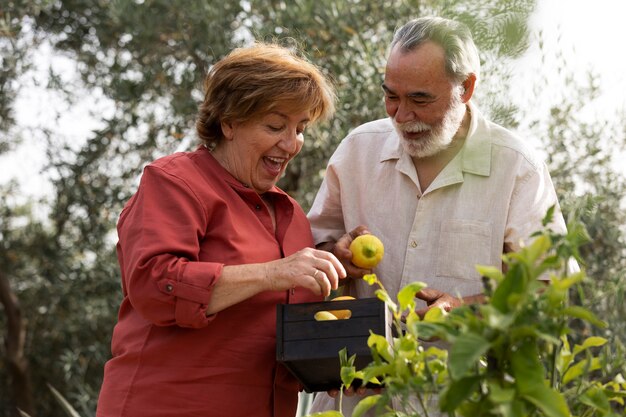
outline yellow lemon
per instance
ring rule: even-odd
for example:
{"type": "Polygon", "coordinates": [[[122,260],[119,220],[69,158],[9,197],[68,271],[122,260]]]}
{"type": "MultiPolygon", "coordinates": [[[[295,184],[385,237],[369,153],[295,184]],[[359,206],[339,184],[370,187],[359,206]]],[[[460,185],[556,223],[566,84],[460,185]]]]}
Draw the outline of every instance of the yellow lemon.
{"type": "Polygon", "coordinates": [[[329,313],[331,313],[333,315],[338,319],[349,319],[351,316],[351,310],[345,309],[343,310],[330,310],[329,313]]]}
{"type": "Polygon", "coordinates": [[[317,321],[337,320],[338,318],[330,312],[328,311],[319,311],[314,315],[314,319],[317,321]]]}
{"type": "Polygon", "coordinates": [[[331,301],[335,301],[350,300],[354,300],[355,298],[351,296],[340,296],[332,299],[331,301]]]}
{"type": "Polygon", "coordinates": [[[384,253],[384,247],[382,242],[376,236],[369,234],[359,236],[353,240],[349,248],[352,253],[352,263],[360,268],[369,269],[373,268],[382,260],[384,253]]]}

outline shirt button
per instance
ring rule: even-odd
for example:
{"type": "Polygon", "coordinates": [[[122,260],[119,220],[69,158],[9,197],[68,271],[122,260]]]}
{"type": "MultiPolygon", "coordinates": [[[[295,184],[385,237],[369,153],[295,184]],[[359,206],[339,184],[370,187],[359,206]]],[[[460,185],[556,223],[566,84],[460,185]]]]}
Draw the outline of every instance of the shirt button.
{"type": "Polygon", "coordinates": [[[174,288],[173,289],[173,285],[169,284],[167,284],[165,288],[166,291],[168,292],[172,292],[174,288]]]}
{"type": "Polygon", "coordinates": [[[417,242],[413,240],[414,241],[411,241],[410,245],[412,248],[416,248],[418,246],[417,242]]]}
{"type": "Polygon", "coordinates": [[[259,211],[261,210],[261,205],[257,204],[255,207],[256,210],[259,211]]]}

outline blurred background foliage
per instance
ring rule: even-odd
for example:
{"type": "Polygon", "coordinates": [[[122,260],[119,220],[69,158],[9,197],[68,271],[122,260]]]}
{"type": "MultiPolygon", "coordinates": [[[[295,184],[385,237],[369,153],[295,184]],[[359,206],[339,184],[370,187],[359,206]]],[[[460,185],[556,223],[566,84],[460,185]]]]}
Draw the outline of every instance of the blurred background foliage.
{"type": "MultiPolygon", "coordinates": [[[[591,306],[611,326],[604,334],[618,352],[626,334],[624,292],[626,288],[625,181],[612,167],[613,150],[623,145],[626,136],[624,114],[606,114],[606,119],[587,122],[578,118],[579,107],[597,94],[592,75],[587,86],[568,78],[569,94],[540,116],[512,104],[509,91],[515,87],[510,65],[528,48],[528,20],[536,2],[517,0],[257,0],[243,1],[191,0],[176,3],[169,0],[0,0],[0,154],[17,148],[26,133],[15,124],[15,101],[38,53],[45,47],[73,61],[79,74],[78,86],[65,84],[63,76],[50,67],[47,88],[58,92],[71,107],[83,93],[108,100],[111,111],[93,115],[100,125],[79,143],[41,126],[35,133],[46,142],[48,163],[44,172],[52,181],[53,193],[38,200],[20,198],[20,188],[12,182],[0,186],[0,288],[11,297],[1,298],[0,319],[3,343],[0,366],[0,417],[16,416],[18,404],[33,417],[64,415],[45,385],[49,383],[62,392],[83,416],[93,416],[104,363],[110,354],[109,343],[122,291],[115,254],[115,223],[125,201],[133,193],[143,166],[157,157],[197,146],[193,128],[197,106],[202,97],[202,79],[209,67],[233,48],[255,39],[274,40],[298,46],[335,81],[339,97],[337,114],[331,121],[308,131],[302,154],[292,162],[280,185],[308,209],[324,174],[325,163],[345,134],[361,123],[385,116],[380,87],[387,46],[395,27],[414,17],[433,14],[459,19],[471,27],[482,55],[482,76],[474,100],[492,120],[541,140],[566,215],[575,214],[583,219],[594,242],[583,249],[591,281],[576,297],[591,306]],[[22,340],[17,340],[8,318],[16,312],[25,325],[22,340]],[[25,380],[15,380],[20,371],[25,380]]],[[[623,372],[624,362],[609,355],[603,373],[623,372]]],[[[534,89],[545,90],[548,82],[538,74],[534,89]]],[[[580,334],[595,331],[583,327],[580,334]]]]}

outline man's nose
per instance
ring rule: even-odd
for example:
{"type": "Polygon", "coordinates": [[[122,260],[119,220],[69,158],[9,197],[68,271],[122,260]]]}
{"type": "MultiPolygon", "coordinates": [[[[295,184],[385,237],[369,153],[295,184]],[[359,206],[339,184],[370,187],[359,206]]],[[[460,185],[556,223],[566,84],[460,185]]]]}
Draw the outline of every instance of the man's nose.
{"type": "Polygon", "coordinates": [[[395,113],[394,118],[397,123],[404,123],[413,121],[417,118],[414,112],[406,103],[400,103],[395,113]]]}

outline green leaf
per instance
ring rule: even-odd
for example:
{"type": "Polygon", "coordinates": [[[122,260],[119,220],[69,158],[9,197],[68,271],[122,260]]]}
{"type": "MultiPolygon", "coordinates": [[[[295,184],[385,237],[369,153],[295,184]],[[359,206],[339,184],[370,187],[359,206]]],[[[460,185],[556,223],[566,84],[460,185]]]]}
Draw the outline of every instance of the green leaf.
{"type": "Polygon", "coordinates": [[[624,405],[623,399],[626,398],[626,390],[621,390],[618,384],[614,382],[610,382],[606,384],[605,383],[603,391],[606,396],[611,400],[615,401],[622,405],[624,405]]]}
{"type": "Polygon", "coordinates": [[[511,370],[516,382],[517,391],[523,394],[540,389],[545,387],[544,378],[545,371],[539,360],[538,348],[536,342],[533,340],[517,347],[511,354],[511,370]]]}
{"type": "Polygon", "coordinates": [[[376,274],[367,274],[362,277],[362,279],[365,281],[371,286],[379,282],[378,281],[376,274]]]}
{"type": "Polygon", "coordinates": [[[438,337],[442,334],[452,334],[447,331],[446,327],[440,324],[436,323],[429,323],[418,320],[410,323],[415,326],[420,339],[427,340],[433,337],[438,337]]]}
{"type": "Polygon", "coordinates": [[[596,336],[591,336],[584,340],[583,345],[575,345],[573,353],[575,355],[592,347],[597,347],[602,346],[608,342],[608,340],[604,338],[596,336]]]}
{"type": "Polygon", "coordinates": [[[356,377],[356,371],[355,367],[351,366],[342,366],[340,372],[340,376],[343,383],[347,388],[349,388],[356,377]]]}
{"type": "Polygon", "coordinates": [[[348,358],[347,353],[347,349],[348,348],[344,347],[339,352],[340,365],[343,367],[344,366],[349,366],[347,367],[354,366],[354,365],[356,357],[356,354],[354,354],[348,358]]]}
{"type": "Polygon", "coordinates": [[[563,309],[563,314],[572,317],[584,320],[600,328],[606,328],[607,324],[603,321],[599,319],[590,311],[582,307],[578,306],[569,306],[563,309]]]}
{"type": "Polygon", "coordinates": [[[360,417],[370,409],[376,405],[381,395],[377,394],[377,395],[368,396],[361,400],[355,407],[353,411],[352,417],[360,417]]]}
{"type": "Polygon", "coordinates": [[[525,280],[523,272],[519,264],[514,264],[509,266],[510,269],[507,272],[503,281],[496,288],[490,302],[493,306],[505,314],[510,311],[509,300],[512,294],[521,293],[525,287],[525,280]]]}
{"type": "Polygon", "coordinates": [[[432,308],[427,311],[424,317],[423,321],[426,322],[431,323],[435,323],[442,322],[447,315],[447,312],[441,307],[437,306],[432,308]]]}
{"type": "Polygon", "coordinates": [[[584,272],[581,271],[576,273],[572,274],[565,278],[560,279],[555,277],[551,280],[554,287],[561,290],[566,290],[574,285],[579,283],[583,281],[586,275],[584,272]]]}
{"type": "Polygon", "coordinates": [[[480,335],[470,332],[462,334],[456,338],[449,351],[449,371],[452,379],[457,380],[464,376],[469,369],[472,368],[482,355],[486,353],[490,346],[489,341],[485,339],[480,335]]]}
{"type": "Polygon", "coordinates": [[[574,356],[571,352],[562,349],[559,354],[557,358],[557,370],[561,373],[563,373],[569,366],[572,363],[574,356]]]}
{"type": "Polygon", "coordinates": [[[530,414],[527,410],[526,403],[518,398],[514,398],[511,402],[507,402],[499,404],[494,408],[504,417],[526,417],[530,414]]]}
{"type": "Polygon", "coordinates": [[[491,327],[498,330],[503,331],[509,328],[513,323],[515,319],[514,315],[510,313],[504,313],[490,305],[484,305],[479,307],[481,312],[487,323],[491,327]]]}
{"type": "Polygon", "coordinates": [[[600,411],[603,415],[609,412],[611,407],[610,406],[609,401],[603,390],[597,387],[592,386],[585,392],[579,397],[580,402],[600,411]]]}
{"type": "Polygon", "coordinates": [[[370,331],[370,335],[368,339],[367,343],[370,348],[375,350],[380,356],[388,362],[392,362],[392,358],[389,352],[389,344],[386,338],[380,335],[375,334],[370,331]]]}
{"type": "Polygon", "coordinates": [[[481,377],[479,376],[464,377],[456,381],[452,381],[449,386],[445,389],[441,395],[439,405],[441,410],[450,413],[457,409],[461,403],[465,400],[474,392],[478,390],[481,377]]]}
{"type": "Polygon", "coordinates": [[[406,328],[406,332],[416,337],[418,336],[418,326],[421,321],[419,317],[415,312],[414,310],[410,310],[408,314],[407,314],[405,318],[406,328]]]}
{"type": "Polygon", "coordinates": [[[495,281],[499,283],[503,280],[504,276],[501,269],[493,266],[477,265],[476,268],[477,272],[482,276],[486,277],[495,281]]]}
{"type": "Polygon", "coordinates": [[[564,398],[561,394],[544,384],[541,386],[536,386],[521,395],[521,397],[534,405],[543,412],[546,417],[570,417],[571,415],[570,411],[564,398]]]}
{"type": "Polygon", "coordinates": [[[363,371],[363,380],[380,384],[380,379],[384,378],[387,374],[388,375],[394,372],[394,364],[384,363],[379,365],[369,364],[363,371]]]}
{"type": "Polygon", "coordinates": [[[562,384],[565,385],[568,383],[584,374],[601,368],[601,364],[599,358],[592,358],[591,361],[584,359],[578,362],[572,366],[567,370],[563,376],[562,380],[562,384]]]}
{"type": "Polygon", "coordinates": [[[544,235],[540,235],[528,246],[522,250],[529,265],[534,264],[541,256],[545,254],[552,245],[551,241],[549,237],[544,235]]]}
{"type": "Polygon", "coordinates": [[[396,348],[397,354],[401,357],[406,360],[411,360],[417,355],[417,351],[418,345],[416,340],[409,335],[405,335],[399,339],[399,343],[396,343],[396,348]]]}
{"type": "Polygon", "coordinates": [[[376,294],[377,298],[384,302],[393,312],[397,312],[398,308],[395,302],[391,299],[389,295],[385,290],[379,289],[375,291],[375,296],[376,294]]]}
{"type": "Polygon", "coordinates": [[[400,290],[397,296],[398,302],[400,306],[401,311],[403,311],[411,306],[414,306],[415,302],[415,294],[420,291],[428,285],[422,282],[416,281],[417,282],[412,282],[404,287],[400,290]]]}
{"type": "Polygon", "coordinates": [[[546,213],[546,214],[542,220],[542,225],[544,228],[550,224],[554,215],[556,205],[551,205],[553,206],[550,206],[546,213]]]}
{"type": "Polygon", "coordinates": [[[512,388],[505,388],[500,385],[500,381],[494,380],[488,381],[489,394],[489,398],[492,402],[497,404],[502,403],[509,403],[514,400],[515,394],[515,390],[512,388]]]}

